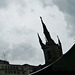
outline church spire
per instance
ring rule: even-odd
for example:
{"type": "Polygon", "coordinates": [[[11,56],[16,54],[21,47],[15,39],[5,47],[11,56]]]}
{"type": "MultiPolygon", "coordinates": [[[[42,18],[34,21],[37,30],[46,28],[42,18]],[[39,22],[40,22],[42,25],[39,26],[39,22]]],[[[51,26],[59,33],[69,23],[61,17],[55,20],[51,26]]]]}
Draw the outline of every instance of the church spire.
{"type": "Polygon", "coordinates": [[[37,34],[39,39],[39,43],[40,43],[42,49],[44,49],[45,45],[45,43],[44,45],[38,33],[37,34]]]}
{"type": "Polygon", "coordinates": [[[58,36],[57,35],[58,40],[58,44],[57,45],[51,37],[48,30],[47,30],[46,26],[43,21],[41,16],[40,18],[42,23],[43,29],[44,34],[46,38],[46,43],[44,44],[41,39],[38,33],[39,42],[44,53],[45,61],[45,63],[46,65],[51,63],[55,61],[61,56],[62,56],[62,48],[61,43],[58,36]]]}
{"type": "Polygon", "coordinates": [[[42,23],[43,29],[44,34],[46,38],[46,43],[49,42],[52,44],[56,44],[55,43],[51,37],[48,30],[47,30],[46,26],[43,21],[41,16],[40,18],[42,23]]]}
{"type": "Polygon", "coordinates": [[[42,17],[40,17],[42,23],[43,29],[43,31],[48,42],[49,40],[50,42],[51,37],[47,29],[45,24],[44,23],[42,19],[42,17]]]}
{"type": "Polygon", "coordinates": [[[62,47],[59,37],[57,35],[58,40],[58,44],[60,51],[61,49],[60,54],[64,54],[62,52],[62,47]]]}
{"type": "Polygon", "coordinates": [[[57,35],[58,40],[58,44],[62,50],[62,46],[59,38],[57,35]]]}

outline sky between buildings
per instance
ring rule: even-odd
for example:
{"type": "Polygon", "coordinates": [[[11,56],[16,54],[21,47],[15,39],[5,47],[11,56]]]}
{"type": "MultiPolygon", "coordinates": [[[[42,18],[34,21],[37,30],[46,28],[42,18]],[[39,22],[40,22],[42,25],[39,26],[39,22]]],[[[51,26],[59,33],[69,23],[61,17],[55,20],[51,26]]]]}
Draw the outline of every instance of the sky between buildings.
{"type": "Polygon", "coordinates": [[[40,20],[40,16],[42,17],[45,24],[46,24],[47,28],[49,31],[51,36],[57,44],[57,35],[58,35],[61,41],[63,50],[63,53],[66,53],[72,46],[75,42],[75,9],[75,0],[0,0],[0,59],[2,60],[6,60],[10,62],[12,64],[28,64],[35,65],[44,64],[44,57],[43,52],[41,48],[38,40],[37,33],[39,33],[44,43],[45,43],[45,38],[43,34],[43,32],[42,25],[40,20]]]}

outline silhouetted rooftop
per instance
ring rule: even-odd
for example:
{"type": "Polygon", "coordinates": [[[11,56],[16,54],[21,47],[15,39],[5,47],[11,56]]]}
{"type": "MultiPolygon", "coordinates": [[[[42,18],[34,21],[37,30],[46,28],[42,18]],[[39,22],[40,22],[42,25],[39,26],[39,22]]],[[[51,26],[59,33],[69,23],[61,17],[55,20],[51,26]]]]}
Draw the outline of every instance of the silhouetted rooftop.
{"type": "Polygon", "coordinates": [[[9,64],[9,62],[5,60],[0,60],[0,64],[9,64]]]}
{"type": "Polygon", "coordinates": [[[52,73],[50,72],[57,71],[75,71],[75,43],[70,49],[69,51],[64,54],[64,55],[54,62],[55,63],[50,64],[44,68],[38,71],[33,74],[30,75],[38,75],[49,74],[50,75],[52,73]]]}

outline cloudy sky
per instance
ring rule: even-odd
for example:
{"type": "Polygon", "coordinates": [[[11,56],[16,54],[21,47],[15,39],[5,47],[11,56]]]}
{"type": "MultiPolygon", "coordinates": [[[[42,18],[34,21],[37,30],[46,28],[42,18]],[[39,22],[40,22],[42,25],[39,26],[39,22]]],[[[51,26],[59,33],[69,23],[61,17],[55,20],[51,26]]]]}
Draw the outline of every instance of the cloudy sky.
{"type": "Polygon", "coordinates": [[[40,20],[40,16],[42,16],[43,20],[47,27],[50,33],[52,38],[53,38],[56,43],[58,43],[57,40],[57,35],[58,35],[61,41],[63,50],[63,53],[65,53],[71,48],[75,41],[75,32],[74,34],[75,28],[75,0],[0,0],[0,59],[3,60],[7,60],[12,64],[28,64],[35,65],[44,64],[44,57],[43,52],[39,44],[38,37],[37,38],[37,33],[39,33],[44,43],[45,43],[45,38],[43,34],[41,21],[40,20]]]}

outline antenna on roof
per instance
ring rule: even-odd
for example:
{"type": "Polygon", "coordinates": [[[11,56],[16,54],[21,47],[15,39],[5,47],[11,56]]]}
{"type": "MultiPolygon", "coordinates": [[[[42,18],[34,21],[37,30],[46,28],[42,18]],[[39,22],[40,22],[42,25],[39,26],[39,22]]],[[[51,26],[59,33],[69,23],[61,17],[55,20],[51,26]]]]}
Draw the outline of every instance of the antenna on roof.
{"type": "Polygon", "coordinates": [[[5,53],[3,51],[3,60],[7,60],[6,57],[5,53]]]}

